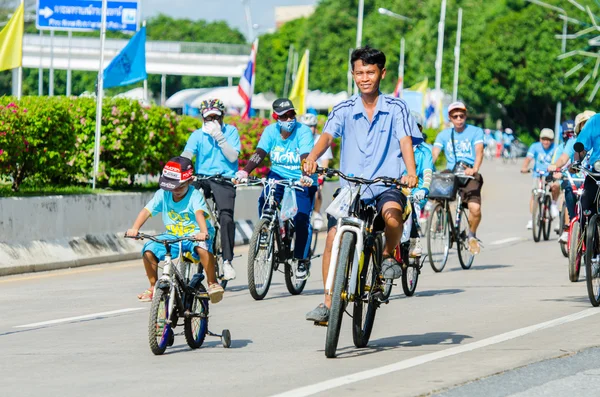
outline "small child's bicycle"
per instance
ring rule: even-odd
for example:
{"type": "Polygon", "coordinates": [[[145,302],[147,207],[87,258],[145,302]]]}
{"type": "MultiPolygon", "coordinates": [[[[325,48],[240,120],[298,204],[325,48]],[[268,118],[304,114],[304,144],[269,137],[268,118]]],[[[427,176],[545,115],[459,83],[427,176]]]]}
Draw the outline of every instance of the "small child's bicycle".
{"type": "Polygon", "coordinates": [[[182,254],[181,241],[196,241],[193,235],[174,239],[161,239],[156,236],[139,233],[134,239],[148,239],[164,245],[166,252],[163,268],[163,274],[158,280],[155,286],[150,312],[148,330],[150,348],[155,355],[160,355],[164,353],[167,347],[173,345],[175,336],[174,329],[179,325],[179,318],[183,318],[184,335],[187,343],[193,350],[201,347],[207,334],[211,336],[221,338],[222,346],[228,349],[231,345],[231,333],[225,328],[220,335],[213,333],[208,329],[209,307],[210,298],[206,289],[202,283],[204,276],[200,271],[202,265],[190,256],[182,254]],[[171,254],[171,245],[180,243],[180,258],[174,263],[171,254]],[[196,273],[192,274],[193,265],[196,265],[196,273]]]}

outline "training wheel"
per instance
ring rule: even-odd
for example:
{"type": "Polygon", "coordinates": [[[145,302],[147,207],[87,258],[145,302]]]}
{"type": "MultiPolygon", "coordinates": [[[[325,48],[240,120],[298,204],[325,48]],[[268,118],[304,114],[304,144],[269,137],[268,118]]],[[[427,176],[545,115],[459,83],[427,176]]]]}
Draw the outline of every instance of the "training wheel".
{"type": "Polygon", "coordinates": [[[229,330],[225,329],[222,331],[221,340],[222,344],[224,348],[229,348],[231,345],[231,335],[229,330]]]}

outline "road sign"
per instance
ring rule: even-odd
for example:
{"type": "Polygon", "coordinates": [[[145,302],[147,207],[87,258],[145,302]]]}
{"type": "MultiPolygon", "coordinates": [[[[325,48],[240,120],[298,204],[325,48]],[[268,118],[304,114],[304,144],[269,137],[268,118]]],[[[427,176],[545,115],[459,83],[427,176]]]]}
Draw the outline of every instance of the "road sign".
{"type": "MultiPolygon", "coordinates": [[[[100,30],[102,9],[102,0],[38,0],[36,12],[36,25],[39,30],[60,30],[87,31],[100,30]]],[[[138,1],[125,1],[108,1],[107,16],[107,30],[120,31],[136,31],[139,14],[138,1]]]]}

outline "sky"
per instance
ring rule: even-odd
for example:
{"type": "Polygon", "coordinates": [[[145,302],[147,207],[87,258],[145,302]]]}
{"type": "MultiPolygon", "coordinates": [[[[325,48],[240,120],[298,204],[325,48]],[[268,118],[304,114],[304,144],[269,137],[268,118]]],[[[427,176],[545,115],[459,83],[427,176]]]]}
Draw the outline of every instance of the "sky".
{"type": "MultiPolygon", "coordinates": [[[[195,20],[200,19],[211,21],[218,20],[224,20],[231,26],[239,29],[243,34],[248,35],[248,26],[246,21],[244,8],[241,0],[142,0],[142,15],[146,18],[162,13],[177,18],[186,18],[195,20]]],[[[278,6],[301,5],[315,5],[317,0],[249,0],[252,23],[260,25],[256,34],[261,34],[275,27],[275,20],[274,7],[278,6]]]]}

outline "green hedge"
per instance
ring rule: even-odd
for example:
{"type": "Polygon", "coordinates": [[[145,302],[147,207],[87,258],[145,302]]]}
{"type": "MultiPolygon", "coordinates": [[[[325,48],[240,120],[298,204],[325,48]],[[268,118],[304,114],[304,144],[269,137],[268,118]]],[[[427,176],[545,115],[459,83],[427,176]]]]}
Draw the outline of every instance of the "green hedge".
{"type": "MultiPolygon", "coordinates": [[[[33,183],[37,185],[67,186],[88,184],[92,178],[96,103],[93,98],[37,97],[26,97],[19,101],[11,97],[0,97],[0,178],[12,181],[12,190],[17,191],[22,183],[33,183]]],[[[138,102],[125,99],[107,99],[103,106],[102,129],[100,155],[100,168],[97,181],[99,187],[132,185],[135,174],[157,174],[168,159],[181,153],[190,134],[201,126],[201,121],[192,117],[178,115],[170,109],[156,106],[148,108],[142,107],[138,102]]],[[[240,166],[244,166],[253,152],[264,128],[270,122],[266,119],[256,118],[246,122],[237,118],[229,118],[225,121],[239,128],[242,144],[240,166]]],[[[268,163],[255,172],[259,177],[268,172],[268,163]]]]}

